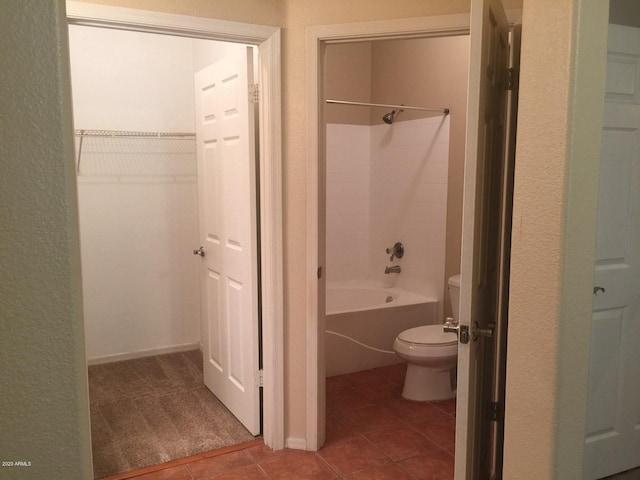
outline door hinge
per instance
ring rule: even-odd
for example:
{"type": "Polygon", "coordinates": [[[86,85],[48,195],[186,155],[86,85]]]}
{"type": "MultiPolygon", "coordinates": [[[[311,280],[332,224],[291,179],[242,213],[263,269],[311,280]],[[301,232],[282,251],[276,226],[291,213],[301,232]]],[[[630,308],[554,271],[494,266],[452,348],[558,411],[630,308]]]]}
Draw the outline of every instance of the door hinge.
{"type": "Polygon", "coordinates": [[[255,386],[258,387],[263,387],[263,370],[261,369],[255,373],[255,386]]]}
{"type": "Polygon", "coordinates": [[[260,98],[259,91],[259,84],[250,84],[249,87],[248,91],[249,95],[249,103],[259,103],[260,98]]]}
{"type": "Polygon", "coordinates": [[[317,272],[317,277],[318,279],[322,278],[322,267],[318,267],[317,272]]]}
{"type": "Polygon", "coordinates": [[[490,422],[491,421],[496,421],[496,422],[500,420],[502,415],[502,410],[500,404],[497,402],[490,402],[489,405],[489,409],[488,413],[490,422]]]}
{"type": "Polygon", "coordinates": [[[510,91],[514,90],[516,81],[516,74],[515,69],[512,67],[506,70],[506,91],[510,91]]]}

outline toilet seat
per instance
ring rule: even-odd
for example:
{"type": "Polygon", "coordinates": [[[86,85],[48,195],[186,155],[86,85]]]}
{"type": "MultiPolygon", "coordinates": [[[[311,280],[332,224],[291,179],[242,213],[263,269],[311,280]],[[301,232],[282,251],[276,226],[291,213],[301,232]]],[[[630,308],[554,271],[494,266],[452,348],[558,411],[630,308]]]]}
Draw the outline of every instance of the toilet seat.
{"type": "Polygon", "coordinates": [[[408,363],[402,395],[405,399],[421,401],[441,400],[454,397],[456,390],[455,383],[458,354],[458,342],[456,333],[444,332],[444,326],[440,324],[415,327],[401,332],[394,341],[393,348],[398,357],[408,363]]]}
{"type": "Polygon", "coordinates": [[[445,332],[442,325],[427,325],[412,328],[405,330],[398,335],[397,340],[404,343],[413,345],[434,346],[446,346],[457,345],[458,341],[455,333],[445,332]]]}

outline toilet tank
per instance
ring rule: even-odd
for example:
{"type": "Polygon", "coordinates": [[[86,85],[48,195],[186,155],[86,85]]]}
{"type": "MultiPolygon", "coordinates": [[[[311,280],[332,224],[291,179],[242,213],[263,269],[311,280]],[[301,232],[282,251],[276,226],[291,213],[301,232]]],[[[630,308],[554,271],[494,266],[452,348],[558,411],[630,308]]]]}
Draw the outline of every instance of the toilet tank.
{"type": "Polygon", "coordinates": [[[459,321],[459,313],[460,291],[460,274],[452,276],[448,280],[448,287],[450,296],[450,300],[453,314],[453,318],[457,321],[459,321]]]}

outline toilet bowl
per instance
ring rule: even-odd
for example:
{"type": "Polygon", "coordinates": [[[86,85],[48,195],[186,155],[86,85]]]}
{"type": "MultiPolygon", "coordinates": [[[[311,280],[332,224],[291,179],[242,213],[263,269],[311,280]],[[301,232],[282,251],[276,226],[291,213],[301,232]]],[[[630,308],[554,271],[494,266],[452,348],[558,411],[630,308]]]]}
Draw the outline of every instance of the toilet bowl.
{"type": "MultiPolygon", "coordinates": [[[[407,368],[402,395],[406,399],[420,401],[445,400],[456,396],[456,372],[458,348],[458,339],[455,333],[444,332],[443,325],[426,325],[409,329],[400,333],[395,340],[393,346],[396,355],[407,362],[407,368]]],[[[449,278],[449,287],[454,316],[457,320],[459,295],[459,275],[449,278]]]]}

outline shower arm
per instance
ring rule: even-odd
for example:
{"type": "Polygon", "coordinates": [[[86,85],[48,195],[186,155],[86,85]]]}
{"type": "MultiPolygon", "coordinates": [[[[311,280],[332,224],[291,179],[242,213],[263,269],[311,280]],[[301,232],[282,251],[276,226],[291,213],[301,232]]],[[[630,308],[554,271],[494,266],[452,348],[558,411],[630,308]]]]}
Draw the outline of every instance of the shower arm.
{"type": "Polygon", "coordinates": [[[446,115],[450,113],[449,108],[433,108],[410,106],[403,105],[383,104],[368,103],[364,102],[342,101],[344,100],[327,99],[326,102],[328,104],[334,104],[345,105],[360,106],[375,107],[396,109],[400,109],[421,111],[425,111],[440,112],[446,115]]]}

